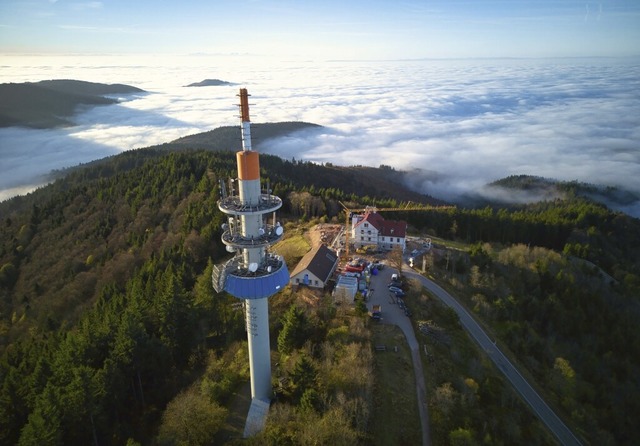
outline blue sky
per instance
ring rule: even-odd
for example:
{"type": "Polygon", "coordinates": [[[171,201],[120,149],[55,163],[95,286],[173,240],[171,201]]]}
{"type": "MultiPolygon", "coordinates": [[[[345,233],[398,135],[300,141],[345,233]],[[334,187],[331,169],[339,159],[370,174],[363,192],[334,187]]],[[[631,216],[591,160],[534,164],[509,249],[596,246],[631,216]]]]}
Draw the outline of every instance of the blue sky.
{"type": "Polygon", "coordinates": [[[436,57],[543,57],[636,56],[640,54],[640,0],[612,0],[597,2],[562,0],[500,0],[490,1],[424,0],[420,1],[344,0],[301,1],[283,0],[188,0],[184,1],[142,0],[67,1],[63,0],[1,0],[0,5],[0,53],[85,53],[104,54],[135,53],[158,54],[189,54],[193,53],[258,55],[296,60],[315,59],[394,59],[436,57]]]}

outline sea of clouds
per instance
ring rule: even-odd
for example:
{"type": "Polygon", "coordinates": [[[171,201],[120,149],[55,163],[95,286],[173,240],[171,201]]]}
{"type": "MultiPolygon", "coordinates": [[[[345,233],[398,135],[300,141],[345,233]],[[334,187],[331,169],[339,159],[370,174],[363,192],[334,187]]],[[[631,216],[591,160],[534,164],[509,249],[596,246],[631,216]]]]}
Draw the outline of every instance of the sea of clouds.
{"type": "MultiPolygon", "coordinates": [[[[535,198],[485,187],[487,183],[511,175],[525,174],[620,187],[640,195],[640,60],[598,59],[544,59],[280,62],[260,58],[199,56],[168,58],[94,57],[21,57],[3,58],[0,83],[65,78],[107,83],[124,83],[144,89],[148,93],[124,96],[119,104],[82,110],[74,119],[77,126],[52,130],[0,128],[0,200],[34,189],[51,170],[71,166],[132,149],[150,146],[224,125],[238,125],[236,93],[240,85],[249,88],[252,122],[305,121],[325,126],[320,130],[312,130],[271,141],[253,141],[257,149],[288,158],[343,165],[388,165],[411,172],[406,181],[418,191],[447,200],[471,193],[512,201],[524,201],[535,198]],[[185,85],[213,77],[237,84],[232,86],[189,87],[185,85]]],[[[640,217],[640,203],[630,203],[625,211],[640,217]]]]}

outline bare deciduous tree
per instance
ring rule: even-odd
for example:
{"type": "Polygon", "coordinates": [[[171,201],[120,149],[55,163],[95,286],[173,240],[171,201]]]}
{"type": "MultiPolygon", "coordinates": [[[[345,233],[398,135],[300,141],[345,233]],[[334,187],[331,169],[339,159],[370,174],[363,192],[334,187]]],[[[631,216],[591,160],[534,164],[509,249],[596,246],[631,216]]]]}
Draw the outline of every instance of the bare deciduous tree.
{"type": "Polygon", "coordinates": [[[403,259],[403,250],[399,246],[395,246],[388,255],[388,259],[392,267],[398,270],[398,274],[402,277],[403,259]]]}

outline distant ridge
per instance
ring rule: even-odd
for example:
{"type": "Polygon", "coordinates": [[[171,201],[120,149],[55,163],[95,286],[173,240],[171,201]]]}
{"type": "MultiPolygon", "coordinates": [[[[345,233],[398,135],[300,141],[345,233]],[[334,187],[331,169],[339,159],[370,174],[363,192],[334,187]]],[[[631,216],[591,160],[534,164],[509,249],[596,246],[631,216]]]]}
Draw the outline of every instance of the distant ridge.
{"type": "Polygon", "coordinates": [[[34,83],[16,83],[0,84],[0,127],[20,126],[40,129],[44,129],[74,125],[70,118],[75,114],[77,107],[83,105],[87,106],[106,105],[117,103],[117,99],[103,97],[107,95],[141,93],[145,91],[132,86],[121,84],[105,84],[74,80],[47,80],[34,83]]]}
{"type": "Polygon", "coordinates": [[[458,204],[467,207],[499,206],[520,205],[530,203],[569,199],[573,197],[580,197],[603,204],[614,210],[621,211],[635,217],[639,216],[640,208],[640,195],[632,191],[618,187],[573,181],[564,181],[538,176],[524,175],[513,175],[494,181],[479,189],[474,193],[468,193],[455,200],[458,204]]]}
{"type": "MultiPolygon", "coordinates": [[[[237,150],[241,140],[241,132],[239,126],[223,126],[213,130],[186,136],[175,140],[161,146],[160,147],[173,150],[188,149],[201,149],[214,151],[237,150]]],[[[321,125],[306,122],[296,121],[290,122],[264,123],[252,124],[251,129],[252,138],[254,145],[258,145],[268,139],[285,136],[298,131],[312,129],[322,129],[321,125]]]]}
{"type": "Polygon", "coordinates": [[[205,79],[205,80],[198,82],[192,83],[188,85],[185,86],[188,87],[193,87],[214,86],[225,86],[234,85],[236,84],[226,81],[225,81],[218,79],[205,79]]]}
{"type": "Polygon", "coordinates": [[[493,182],[488,186],[498,186],[506,189],[532,191],[539,194],[553,192],[557,195],[568,196],[579,196],[607,204],[613,203],[618,206],[623,206],[630,205],[639,201],[640,197],[635,193],[631,191],[617,187],[596,184],[592,184],[576,181],[561,181],[537,176],[525,175],[513,175],[493,182]]]}

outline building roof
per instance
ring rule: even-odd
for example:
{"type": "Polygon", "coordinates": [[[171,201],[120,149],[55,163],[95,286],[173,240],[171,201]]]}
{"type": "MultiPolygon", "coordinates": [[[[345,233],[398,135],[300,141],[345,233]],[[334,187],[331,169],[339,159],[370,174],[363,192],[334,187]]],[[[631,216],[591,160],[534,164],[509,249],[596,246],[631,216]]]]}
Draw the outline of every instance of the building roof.
{"type": "Polygon", "coordinates": [[[358,286],[358,279],[355,277],[340,275],[337,282],[336,287],[340,287],[351,288],[357,290],[358,286]]]}
{"type": "Polygon", "coordinates": [[[320,246],[308,252],[300,261],[291,274],[292,277],[305,270],[307,270],[324,282],[328,280],[338,261],[336,253],[324,245],[320,245],[320,246]]]}
{"type": "Polygon", "coordinates": [[[361,226],[365,221],[374,226],[381,236],[398,237],[406,238],[406,233],[407,223],[403,221],[385,220],[378,212],[366,212],[364,218],[356,223],[355,227],[361,226]]]}

